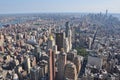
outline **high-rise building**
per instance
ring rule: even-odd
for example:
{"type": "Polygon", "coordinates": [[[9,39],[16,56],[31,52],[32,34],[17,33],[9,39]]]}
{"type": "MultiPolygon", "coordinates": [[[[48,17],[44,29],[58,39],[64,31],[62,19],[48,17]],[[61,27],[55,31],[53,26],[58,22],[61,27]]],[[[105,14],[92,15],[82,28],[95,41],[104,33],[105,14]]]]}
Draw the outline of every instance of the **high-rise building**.
{"type": "Polygon", "coordinates": [[[31,68],[30,71],[30,80],[39,80],[40,67],[36,67],[38,66],[31,68]]]}
{"type": "Polygon", "coordinates": [[[52,33],[49,37],[48,41],[48,45],[47,48],[49,49],[53,49],[53,47],[55,44],[54,37],[53,39],[52,33]]]}
{"type": "Polygon", "coordinates": [[[35,45],[34,54],[38,63],[39,59],[40,61],[41,55],[42,53],[39,45],[35,45]]]}
{"type": "Polygon", "coordinates": [[[77,73],[79,73],[81,68],[81,64],[80,59],[77,55],[73,60],[73,62],[76,66],[77,73]]]}
{"type": "Polygon", "coordinates": [[[61,48],[65,47],[63,45],[63,43],[65,35],[64,33],[56,33],[56,43],[58,51],[61,51],[61,48]]]}
{"type": "Polygon", "coordinates": [[[57,45],[54,45],[53,48],[54,53],[57,54],[57,45]]]}
{"type": "Polygon", "coordinates": [[[26,68],[28,72],[29,74],[30,72],[31,65],[30,62],[30,58],[28,56],[26,59],[25,65],[26,63],[26,68]]]}
{"type": "Polygon", "coordinates": [[[49,80],[55,80],[55,59],[53,51],[51,49],[48,51],[49,57],[49,80]]]}
{"type": "Polygon", "coordinates": [[[106,10],[106,17],[108,14],[108,10],[106,10]]]}
{"type": "Polygon", "coordinates": [[[32,55],[30,55],[31,67],[37,66],[36,65],[36,57],[32,55]]]}
{"type": "Polygon", "coordinates": [[[67,34],[65,34],[68,39],[69,49],[69,51],[72,47],[72,32],[69,25],[69,22],[66,22],[65,27],[66,25],[66,29],[65,33],[67,34]]]}
{"type": "Polygon", "coordinates": [[[65,79],[66,80],[77,80],[77,73],[76,66],[71,62],[70,62],[66,64],[64,73],[65,79]]]}
{"type": "Polygon", "coordinates": [[[4,35],[3,37],[2,33],[0,33],[0,52],[4,53],[4,46],[3,48],[4,40],[4,35]]]}
{"type": "Polygon", "coordinates": [[[70,23],[68,22],[65,23],[66,30],[65,34],[67,38],[69,34],[68,35],[70,27],[68,24],[70,23]]]}
{"type": "Polygon", "coordinates": [[[63,43],[64,45],[64,49],[66,53],[69,52],[69,42],[68,38],[65,38],[63,43]]]}
{"type": "Polygon", "coordinates": [[[58,66],[57,64],[58,71],[57,76],[57,80],[64,80],[64,69],[66,64],[67,56],[65,52],[64,53],[64,49],[62,49],[59,55],[58,60],[58,66]]]}
{"type": "Polygon", "coordinates": [[[46,79],[48,76],[47,72],[48,74],[48,62],[46,60],[42,60],[41,62],[40,60],[39,67],[40,65],[39,72],[40,72],[39,75],[39,80],[46,80],[46,79]]]}
{"type": "Polygon", "coordinates": [[[70,28],[68,32],[68,37],[69,49],[70,51],[72,48],[72,32],[70,28]]]}

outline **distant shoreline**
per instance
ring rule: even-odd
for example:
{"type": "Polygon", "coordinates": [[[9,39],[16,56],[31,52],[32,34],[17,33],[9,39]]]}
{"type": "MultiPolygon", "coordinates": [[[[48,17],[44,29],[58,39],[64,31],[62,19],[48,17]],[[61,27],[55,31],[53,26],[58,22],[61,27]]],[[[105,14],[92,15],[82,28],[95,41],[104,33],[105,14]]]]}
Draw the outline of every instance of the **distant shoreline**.
{"type": "MultiPolygon", "coordinates": [[[[99,14],[101,12],[37,12],[35,13],[0,13],[0,15],[23,15],[30,14],[28,15],[37,14],[99,14]]],[[[111,16],[111,14],[120,15],[120,13],[109,13],[111,16]]],[[[106,14],[104,13],[102,12],[102,14],[106,14]]]]}
{"type": "MultiPolygon", "coordinates": [[[[60,12],[62,13],[58,12],[60,13],[56,12],[57,13],[53,12],[55,13],[18,13],[14,14],[16,13],[10,14],[0,14],[0,19],[2,19],[2,17],[15,17],[13,16],[17,17],[16,16],[20,17],[25,16],[31,16],[44,15],[48,15],[51,14],[49,15],[56,14],[69,15],[81,15],[94,14],[100,14],[98,13],[87,13],[73,12],[62,12],[64,13],[60,12]]],[[[111,15],[118,18],[120,21],[120,13],[110,13],[107,15],[111,15]]],[[[0,27],[3,27],[1,26],[5,24],[0,22],[0,27]]],[[[14,23],[15,25],[16,23],[17,22],[14,23]]],[[[101,13],[104,14],[106,13],[101,13]]],[[[13,23],[9,23],[12,24],[13,24],[13,23]]],[[[7,23],[6,22],[6,24],[7,24],[7,23]]]]}

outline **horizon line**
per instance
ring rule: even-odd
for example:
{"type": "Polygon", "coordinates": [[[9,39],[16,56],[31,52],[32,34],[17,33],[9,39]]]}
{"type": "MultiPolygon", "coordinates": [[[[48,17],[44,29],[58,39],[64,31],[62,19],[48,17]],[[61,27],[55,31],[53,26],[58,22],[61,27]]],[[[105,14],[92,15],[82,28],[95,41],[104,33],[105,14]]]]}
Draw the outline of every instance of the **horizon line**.
{"type": "MultiPolygon", "coordinates": [[[[21,14],[58,14],[56,13],[61,14],[65,14],[63,13],[67,14],[72,13],[77,14],[75,13],[80,14],[81,13],[81,14],[85,13],[83,14],[96,14],[100,13],[105,14],[107,12],[100,12],[102,11],[98,12],[72,12],[73,11],[69,12],[70,11],[66,12],[61,12],[63,11],[59,12],[16,12],[4,13],[0,13],[0,15],[8,15],[21,14]]],[[[120,14],[118,11],[118,13],[114,12],[108,12],[108,14],[120,14]]]]}

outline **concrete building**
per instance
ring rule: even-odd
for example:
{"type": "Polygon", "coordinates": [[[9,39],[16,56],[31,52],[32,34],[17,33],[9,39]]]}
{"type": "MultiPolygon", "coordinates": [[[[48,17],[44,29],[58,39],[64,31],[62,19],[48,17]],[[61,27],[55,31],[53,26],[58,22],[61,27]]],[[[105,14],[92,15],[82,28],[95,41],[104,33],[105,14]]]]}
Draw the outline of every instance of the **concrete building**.
{"type": "Polygon", "coordinates": [[[66,29],[65,34],[67,39],[68,37],[68,42],[69,50],[73,49],[72,48],[72,33],[70,27],[69,22],[66,22],[65,25],[66,29]]]}
{"type": "Polygon", "coordinates": [[[35,45],[34,54],[38,63],[39,59],[40,60],[42,53],[39,45],[35,45]]]}
{"type": "Polygon", "coordinates": [[[64,76],[65,80],[77,80],[77,75],[78,77],[76,67],[74,64],[75,63],[70,62],[66,64],[64,74],[65,78],[64,76]]]}
{"type": "Polygon", "coordinates": [[[49,74],[48,72],[49,76],[49,80],[55,80],[55,56],[53,55],[55,55],[51,49],[48,51],[49,57],[49,74]]]}
{"type": "Polygon", "coordinates": [[[53,34],[51,34],[48,39],[48,44],[47,49],[53,49],[54,44],[55,46],[55,41],[52,35],[53,34]]]}
{"type": "Polygon", "coordinates": [[[39,80],[39,75],[40,77],[39,73],[40,75],[40,67],[36,67],[38,66],[31,68],[30,71],[30,80],[39,80]]]}
{"type": "Polygon", "coordinates": [[[63,41],[64,43],[65,34],[63,33],[56,33],[56,42],[55,40],[57,47],[58,51],[61,51],[61,48],[64,48],[64,44],[63,41]]]}
{"type": "Polygon", "coordinates": [[[73,63],[75,64],[77,72],[77,74],[79,74],[81,67],[81,61],[79,57],[78,56],[73,59],[73,63]]]}
{"type": "Polygon", "coordinates": [[[59,55],[58,60],[58,67],[57,65],[58,71],[57,76],[57,80],[64,80],[64,69],[66,64],[67,56],[63,49],[62,49],[59,55]]]}
{"type": "Polygon", "coordinates": [[[66,53],[69,52],[69,39],[67,38],[65,38],[63,43],[63,47],[66,53]]]}
{"type": "Polygon", "coordinates": [[[66,29],[65,34],[67,38],[69,35],[69,28],[70,30],[69,22],[66,22],[65,25],[66,29]]]}
{"type": "Polygon", "coordinates": [[[68,36],[69,48],[70,51],[72,48],[72,33],[71,28],[68,32],[69,35],[68,36]]]}
{"type": "Polygon", "coordinates": [[[24,65],[25,65],[25,68],[28,73],[30,73],[31,64],[30,59],[29,57],[26,57],[24,65]]]}
{"type": "Polygon", "coordinates": [[[3,37],[2,33],[0,33],[0,52],[3,53],[4,53],[4,46],[3,48],[4,40],[4,35],[3,37]]]}

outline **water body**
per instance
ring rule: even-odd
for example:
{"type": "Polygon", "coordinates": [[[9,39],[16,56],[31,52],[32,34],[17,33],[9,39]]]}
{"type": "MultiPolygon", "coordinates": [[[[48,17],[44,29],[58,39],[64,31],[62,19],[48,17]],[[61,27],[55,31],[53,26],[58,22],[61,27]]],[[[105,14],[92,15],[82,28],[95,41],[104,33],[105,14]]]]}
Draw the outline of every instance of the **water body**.
{"type": "Polygon", "coordinates": [[[111,14],[115,17],[117,17],[120,21],[120,14],[111,14]]]}
{"type": "Polygon", "coordinates": [[[2,27],[2,25],[6,25],[6,24],[18,24],[18,23],[23,23],[29,20],[34,20],[31,18],[32,16],[30,18],[30,15],[29,14],[2,14],[0,15],[0,20],[9,18],[8,21],[5,21],[5,22],[0,22],[0,27],[2,27]],[[11,18],[11,19],[10,19],[11,18]],[[10,20],[9,19],[10,19],[10,20]]]}
{"type": "MultiPolygon", "coordinates": [[[[0,27],[2,27],[2,25],[5,25],[5,24],[18,24],[18,23],[23,23],[29,20],[33,20],[31,17],[33,17],[33,16],[38,16],[41,15],[41,13],[34,13],[34,14],[31,13],[32,14],[28,13],[28,14],[2,14],[0,15],[0,19],[6,18],[7,19],[7,18],[14,17],[14,19],[10,20],[7,21],[7,22],[0,22],[0,27]]],[[[79,16],[82,15],[82,14],[85,15],[85,13],[53,13],[53,14],[71,15],[72,14],[72,15],[76,15],[79,16]]],[[[114,17],[117,17],[120,20],[120,14],[110,14],[113,15],[114,17]]],[[[49,13],[42,13],[42,14],[46,14],[49,15],[49,13]]],[[[52,14],[51,12],[50,14],[52,14]]],[[[87,14],[87,13],[86,13],[87,14]]]]}

